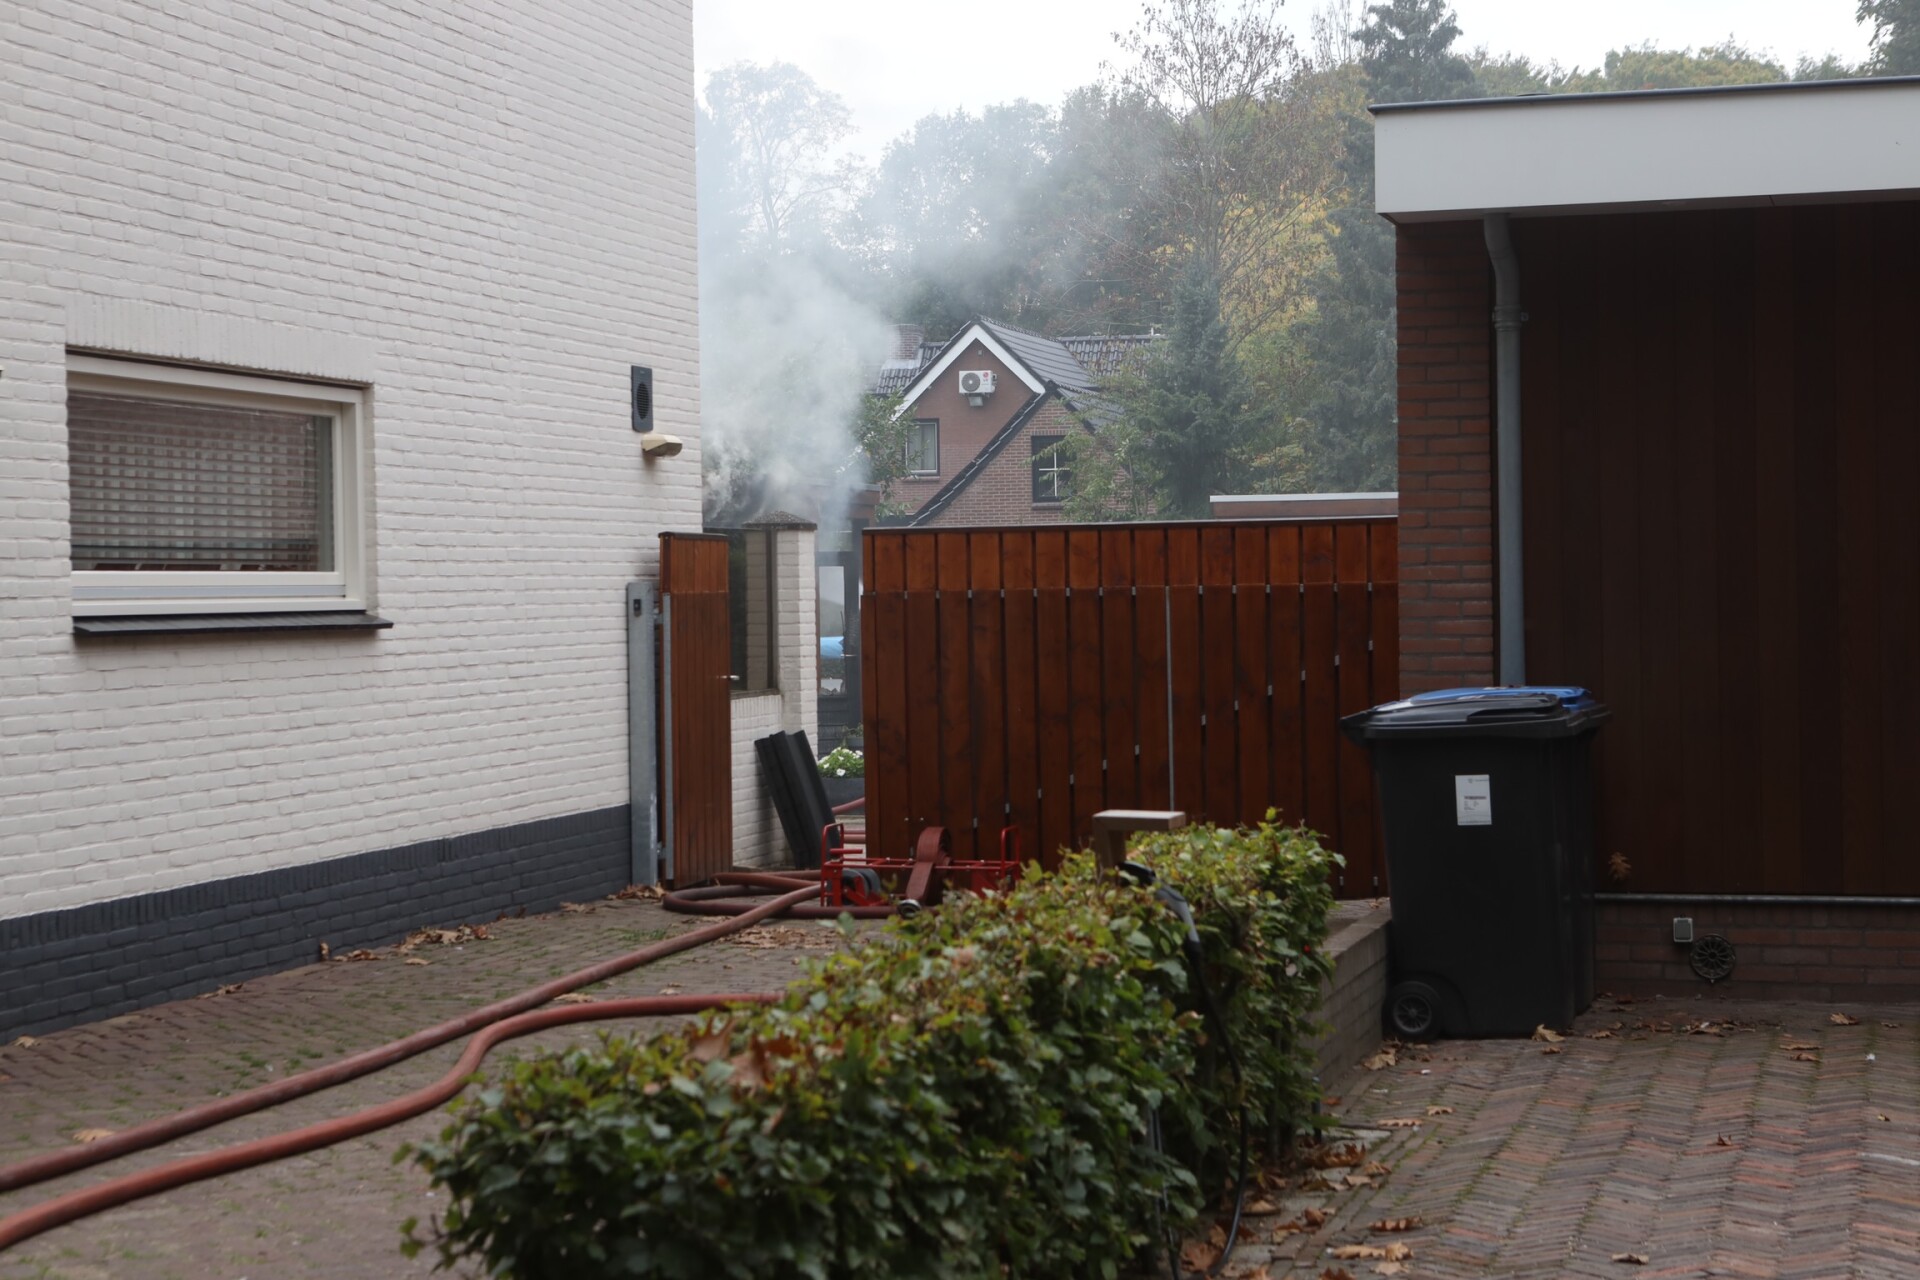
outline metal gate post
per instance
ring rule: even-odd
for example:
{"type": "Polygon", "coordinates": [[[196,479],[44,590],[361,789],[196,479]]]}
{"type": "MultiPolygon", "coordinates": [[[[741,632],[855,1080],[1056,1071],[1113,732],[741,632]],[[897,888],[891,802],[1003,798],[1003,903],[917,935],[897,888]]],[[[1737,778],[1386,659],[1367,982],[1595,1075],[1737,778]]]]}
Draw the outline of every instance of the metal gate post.
{"type": "Polygon", "coordinates": [[[626,589],[629,671],[628,687],[630,830],[630,884],[655,885],[659,879],[660,799],[656,766],[655,669],[655,587],[649,582],[629,582],[626,589]]]}

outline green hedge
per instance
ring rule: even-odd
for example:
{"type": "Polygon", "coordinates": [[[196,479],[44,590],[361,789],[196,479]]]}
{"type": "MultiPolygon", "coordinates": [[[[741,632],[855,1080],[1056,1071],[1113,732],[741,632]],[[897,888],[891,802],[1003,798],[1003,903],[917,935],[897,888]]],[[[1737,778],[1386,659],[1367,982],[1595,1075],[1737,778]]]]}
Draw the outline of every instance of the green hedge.
{"type": "Polygon", "coordinates": [[[1162,1199],[1177,1219],[1199,1212],[1197,1169],[1222,1167],[1243,1101],[1260,1131],[1307,1125],[1314,1100],[1309,1049],[1334,858],[1305,832],[1268,825],[1242,833],[1205,829],[1148,840],[1139,855],[1192,901],[1221,1006],[1245,1067],[1246,1098],[1234,1093],[1188,987],[1182,925],[1147,892],[1099,875],[1083,856],[1001,894],[961,898],[824,961],[778,1005],[719,1015],[644,1042],[609,1036],[599,1048],[521,1063],[458,1111],[442,1138],[411,1153],[450,1198],[429,1242],[447,1263],[476,1262],[490,1274],[520,1276],[914,1278],[1109,1277],[1146,1245],[1162,1199]],[[1146,1148],[1142,1117],[1159,1106],[1172,1156],[1146,1148]]]}

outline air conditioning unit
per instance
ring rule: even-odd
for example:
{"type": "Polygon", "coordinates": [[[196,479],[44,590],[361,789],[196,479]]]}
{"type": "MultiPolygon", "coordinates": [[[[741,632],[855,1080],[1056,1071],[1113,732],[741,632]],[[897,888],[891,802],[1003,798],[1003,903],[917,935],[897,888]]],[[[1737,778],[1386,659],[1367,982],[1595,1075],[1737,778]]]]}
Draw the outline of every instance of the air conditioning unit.
{"type": "Polygon", "coordinates": [[[961,393],[969,397],[970,403],[978,407],[987,395],[992,394],[995,389],[995,374],[989,370],[973,370],[959,372],[958,386],[961,393]]]}

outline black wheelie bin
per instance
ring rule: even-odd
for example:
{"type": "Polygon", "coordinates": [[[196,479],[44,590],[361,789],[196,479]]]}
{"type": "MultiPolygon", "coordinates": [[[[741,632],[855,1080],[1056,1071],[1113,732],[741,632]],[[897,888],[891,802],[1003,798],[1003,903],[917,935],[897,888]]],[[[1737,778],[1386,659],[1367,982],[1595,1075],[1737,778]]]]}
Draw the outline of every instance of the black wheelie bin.
{"type": "Polygon", "coordinates": [[[1346,717],[1341,729],[1370,752],[1377,784],[1391,897],[1390,958],[1392,975],[1384,1018],[1390,1033],[1405,1037],[1529,1035],[1539,1025],[1563,1029],[1592,1002],[1594,981],[1592,737],[1610,712],[1586,690],[1574,687],[1461,688],[1421,694],[1346,717]]]}

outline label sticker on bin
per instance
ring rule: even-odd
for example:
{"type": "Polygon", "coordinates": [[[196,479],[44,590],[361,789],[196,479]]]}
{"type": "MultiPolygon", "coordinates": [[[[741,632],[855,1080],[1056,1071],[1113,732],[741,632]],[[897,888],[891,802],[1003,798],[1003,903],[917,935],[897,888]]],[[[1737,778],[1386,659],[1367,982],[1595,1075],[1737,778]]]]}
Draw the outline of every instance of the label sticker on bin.
{"type": "Polygon", "coordinates": [[[1464,826],[1492,825],[1490,789],[1490,775],[1455,775],[1457,825],[1464,826]]]}

